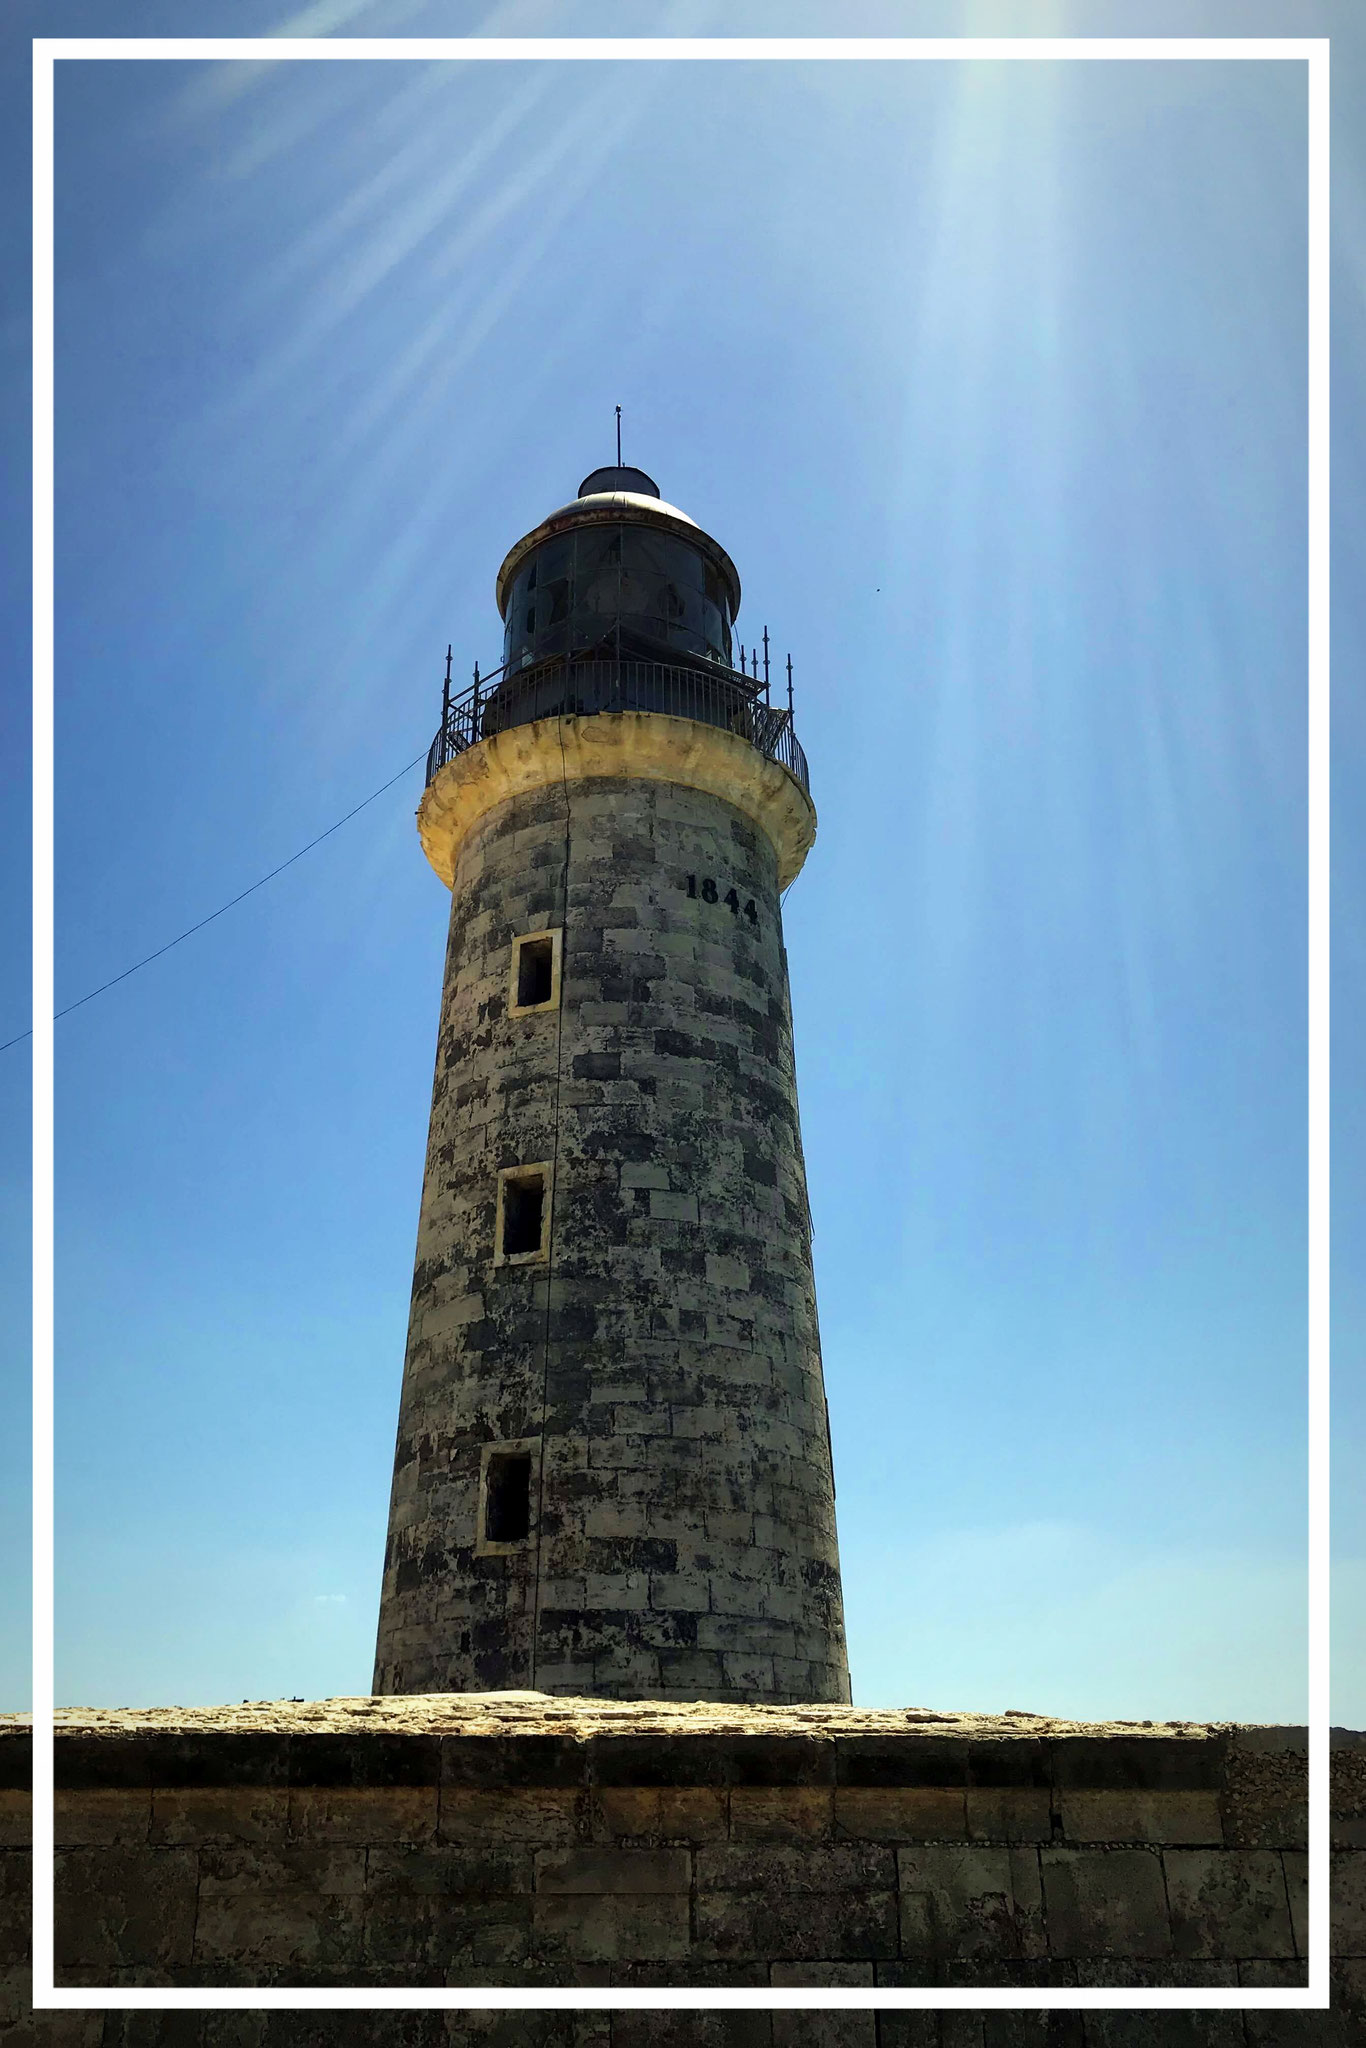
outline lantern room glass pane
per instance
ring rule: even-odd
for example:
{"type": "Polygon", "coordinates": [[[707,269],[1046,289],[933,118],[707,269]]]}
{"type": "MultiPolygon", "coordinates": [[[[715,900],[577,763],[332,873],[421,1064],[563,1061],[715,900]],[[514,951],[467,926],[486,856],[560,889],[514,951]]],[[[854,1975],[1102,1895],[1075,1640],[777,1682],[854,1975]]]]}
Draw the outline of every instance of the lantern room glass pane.
{"type": "Polygon", "coordinates": [[[590,526],[545,542],[513,581],[508,596],[504,654],[510,669],[526,668],[554,656],[627,653],[668,661],[693,655],[728,664],[731,658],[729,609],[724,579],[686,539],[640,526],[590,526]]]}

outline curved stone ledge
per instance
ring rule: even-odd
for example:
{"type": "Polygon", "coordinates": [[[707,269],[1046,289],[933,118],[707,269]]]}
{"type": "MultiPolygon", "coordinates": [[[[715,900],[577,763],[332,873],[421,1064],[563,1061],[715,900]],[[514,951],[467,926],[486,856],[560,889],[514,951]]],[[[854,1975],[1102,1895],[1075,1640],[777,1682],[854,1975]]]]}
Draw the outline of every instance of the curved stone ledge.
{"type": "Polygon", "coordinates": [[[628,711],[546,719],[508,729],[479,743],[442,768],[424,793],[417,814],[419,832],[429,863],[448,888],[452,885],[460,844],[482,815],[504,800],[551,783],[592,778],[633,777],[701,790],[733,803],[767,834],[777,853],[780,888],[786,888],[799,871],[816,836],[816,814],[810,799],[787,770],[733,733],[696,721],[653,712],[628,711]]]}

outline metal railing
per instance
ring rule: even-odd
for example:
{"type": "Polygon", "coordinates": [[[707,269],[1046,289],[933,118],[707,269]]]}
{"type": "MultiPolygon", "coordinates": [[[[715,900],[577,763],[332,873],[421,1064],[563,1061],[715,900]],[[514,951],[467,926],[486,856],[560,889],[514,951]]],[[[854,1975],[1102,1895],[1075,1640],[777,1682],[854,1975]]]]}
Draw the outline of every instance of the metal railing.
{"type": "Polygon", "coordinates": [[[450,696],[448,678],[442,725],[429,751],[426,782],[430,783],[442,767],[475,744],[505,730],[544,718],[635,710],[685,718],[733,732],[788,770],[809,795],[809,774],[805,755],[793,731],[790,672],[787,707],[771,706],[758,679],[726,668],[674,665],[625,657],[618,659],[557,659],[531,667],[482,677],[458,696],[450,696]]]}

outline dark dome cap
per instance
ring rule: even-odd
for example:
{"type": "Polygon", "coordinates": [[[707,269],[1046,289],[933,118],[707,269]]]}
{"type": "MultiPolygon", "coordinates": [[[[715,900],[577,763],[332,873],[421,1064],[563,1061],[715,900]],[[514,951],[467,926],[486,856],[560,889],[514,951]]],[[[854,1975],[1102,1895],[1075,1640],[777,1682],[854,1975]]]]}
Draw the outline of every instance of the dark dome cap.
{"type": "Polygon", "coordinates": [[[596,493],[624,491],[657,498],[661,495],[658,485],[642,470],[628,466],[609,466],[593,470],[580,484],[577,495],[581,498],[596,493]]]}

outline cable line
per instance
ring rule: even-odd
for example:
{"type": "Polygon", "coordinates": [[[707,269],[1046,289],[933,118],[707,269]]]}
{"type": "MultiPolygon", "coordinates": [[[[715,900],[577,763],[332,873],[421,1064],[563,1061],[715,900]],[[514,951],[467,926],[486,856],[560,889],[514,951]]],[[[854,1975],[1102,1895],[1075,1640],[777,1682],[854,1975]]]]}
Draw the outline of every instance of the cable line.
{"type": "MultiPolygon", "coordinates": [[[[425,757],[425,750],[384,784],[288,858],[237,895],[160,947],[76,1001],[55,1013],[54,1022],[94,999],[166,953],[257,891],[334,833],[395,784],[425,757]]],[[[32,1036],[31,1028],[0,1045],[0,1053],[32,1036]]]]}

